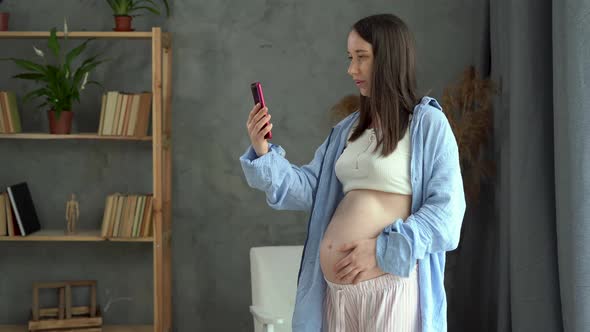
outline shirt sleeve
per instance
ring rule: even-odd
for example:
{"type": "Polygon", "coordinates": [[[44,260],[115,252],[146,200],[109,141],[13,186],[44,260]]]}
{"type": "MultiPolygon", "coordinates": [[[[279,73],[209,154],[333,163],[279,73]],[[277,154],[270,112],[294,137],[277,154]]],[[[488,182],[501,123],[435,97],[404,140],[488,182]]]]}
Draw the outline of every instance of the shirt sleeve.
{"type": "Polygon", "coordinates": [[[426,184],[424,194],[425,199],[423,205],[414,213],[408,217],[406,221],[399,219],[384,229],[378,236],[376,246],[376,256],[378,265],[383,271],[399,276],[408,277],[417,260],[423,259],[428,254],[456,249],[459,243],[460,231],[466,207],[457,145],[454,138],[449,140],[448,149],[434,161],[430,178],[423,179],[426,184]]]}
{"type": "Polygon", "coordinates": [[[302,166],[293,165],[285,158],[286,152],[281,146],[269,143],[269,152],[259,158],[251,145],[239,159],[246,179],[249,186],[265,192],[268,206],[278,210],[295,210],[310,211],[318,180],[321,164],[327,148],[329,137],[317,149],[311,162],[302,166]]]}

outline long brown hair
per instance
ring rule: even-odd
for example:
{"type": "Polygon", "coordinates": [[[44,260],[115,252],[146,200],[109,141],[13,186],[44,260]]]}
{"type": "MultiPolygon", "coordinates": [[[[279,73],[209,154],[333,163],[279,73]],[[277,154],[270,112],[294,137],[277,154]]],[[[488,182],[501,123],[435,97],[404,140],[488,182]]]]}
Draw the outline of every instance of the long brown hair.
{"type": "Polygon", "coordinates": [[[390,14],[380,14],[366,17],[353,24],[353,29],[366,41],[372,45],[373,53],[373,68],[370,97],[360,96],[360,116],[358,125],[352,134],[350,140],[355,141],[372,123],[378,138],[376,148],[382,145],[382,155],[386,156],[392,153],[396,148],[409,126],[410,115],[418,100],[416,94],[415,49],[413,38],[406,24],[397,16],[390,14]]]}

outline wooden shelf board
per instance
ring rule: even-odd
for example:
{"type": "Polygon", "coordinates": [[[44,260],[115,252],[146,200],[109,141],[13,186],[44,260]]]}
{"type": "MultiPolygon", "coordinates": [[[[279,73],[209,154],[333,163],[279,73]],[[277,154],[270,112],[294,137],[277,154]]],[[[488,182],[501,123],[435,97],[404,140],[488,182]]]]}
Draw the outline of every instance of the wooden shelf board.
{"type": "Polygon", "coordinates": [[[139,238],[141,237],[135,238],[131,238],[115,237],[111,237],[113,238],[109,238],[106,240],[113,242],[153,242],[153,237],[147,237],[139,238]]]}
{"type": "Polygon", "coordinates": [[[95,133],[78,133],[74,134],[62,135],[43,133],[17,133],[13,134],[0,134],[0,139],[22,139],[45,140],[53,140],[76,139],[103,140],[115,140],[138,141],[151,141],[153,137],[149,136],[136,137],[134,136],[115,136],[99,135],[95,133]]]}
{"type": "MultiPolygon", "coordinates": [[[[110,39],[150,39],[154,36],[151,31],[135,31],[127,32],[105,31],[70,31],[68,34],[68,38],[73,39],[99,38],[110,39]]],[[[0,31],[0,39],[38,39],[47,38],[51,35],[49,31],[0,31]]],[[[57,34],[58,38],[63,38],[64,36],[63,32],[58,31],[57,34]]]]}
{"type": "MultiPolygon", "coordinates": [[[[153,332],[154,330],[153,326],[149,325],[104,325],[103,328],[103,332],[153,332]]],[[[28,330],[26,325],[0,325],[0,332],[27,332],[28,330]]]]}
{"type": "Polygon", "coordinates": [[[82,230],[73,235],[65,235],[63,230],[52,230],[42,230],[26,236],[0,236],[0,241],[44,241],[67,242],[98,242],[102,241],[123,242],[153,242],[153,237],[123,238],[119,238],[113,237],[109,238],[105,238],[100,235],[100,230],[82,230]]]}

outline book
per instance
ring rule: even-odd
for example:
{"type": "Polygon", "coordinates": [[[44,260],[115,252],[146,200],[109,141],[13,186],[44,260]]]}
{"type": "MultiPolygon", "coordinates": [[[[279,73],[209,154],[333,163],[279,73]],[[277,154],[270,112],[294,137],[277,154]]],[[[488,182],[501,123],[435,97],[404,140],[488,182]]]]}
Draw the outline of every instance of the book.
{"type": "Polygon", "coordinates": [[[3,94],[6,104],[7,102],[9,112],[9,116],[11,124],[12,133],[18,133],[22,132],[20,116],[18,109],[18,106],[15,92],[4,92],[3,94]]]}
{"type": "Polygon", "coordinates": [[[15,231],[15,225],[13,220],[13,216],[12,209],[9,197],[7,191],[2,194],[4,196],[5,208],[6,216],[5,214],[7,225],[7,232],[8,236],[12,236],[19,235],[17,231],[15,231]]]}
{"type": "Polygon", "coordinates": [[[8,104],[4,98],[4,91],[0,92],[0,104],[1,110],[0,115],[2,118],[3,125],[3,129],[2,132],[5,133],[11,133],[13,132],[11,126],[10,116],[10,112],[8,104]]]}
{"type": "Polygon", "coordinates": [[[99,135],[130,136],[142,137],[148,135],[152,105],[152,92],[133,93],[114,91],[109,91],[102,95],[101,101],[102,103],[99,127],[98,131],[99,135]]]}
{"type": "Polygon", "coordinates": [[[106,198],[102,224],[101,231],[101,236],[104,237],[108,237],[109,235],[109,231],[108,231],[110,223],[110,217],[113,204],[114,196],[110,195],[106,198]]]}
{"type": "Polygon", "coordinates": [[[107,95],[105,94],[103,94],[101,98],[101,108],[100,119],[98,133],[100,135],[104,134],[103,133],[104,121],[106,105],[107,95]]]}
{"type": "Polygon", "coordinates": [[[153,207],[152,208],[153,202],[153,196],[151,193],[147,198],[146,206],[145,211],[143,218],[142,225],[142,229],[141,236],[148,237],[152,235],[152,221],[153,221],[152,217],[153,207]]]}
{"type": "Polygon", "coordinates": [[[40,225],[33,201],[26,181],[18,184],[7,187],[7,189],[16,222],[20,231],[20,235],[25,236],[40,230],[40,225]]]}
{"type": "Polygon", "coordinates": [[[3,192],[0,195],[0,236],[4,236],[8,235],[8,228],[6,214],[6,205],[5,200],[6,196],[3,192]]]}
{"type": "Polygon", "coordinates": [[[11,91],[0,91],[0,132],[5,133],[19,133],[22,131],[21,126],[21,122],[17,103],[16,94],[11,91]]]}
{"type": "Polygon", "coordinates": [[[122,237],[126,238],[151,236],[151,227],[152,205],[151,203],[153,194],[128,194],[114,193],[107,196],[103,213],[101,229],[101,233],[103,237],[122,237]]]}

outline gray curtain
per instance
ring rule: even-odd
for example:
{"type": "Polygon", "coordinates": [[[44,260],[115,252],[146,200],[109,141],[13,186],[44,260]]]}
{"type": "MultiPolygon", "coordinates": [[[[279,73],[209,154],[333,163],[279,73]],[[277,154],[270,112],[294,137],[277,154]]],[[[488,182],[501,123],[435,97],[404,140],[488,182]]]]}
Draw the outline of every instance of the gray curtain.
{"type": "MultiPolygon", "coordinates": [[[[447,293],[448,307],[448,331],[457,332],[467,331],[490,332],[496,332],[498,292],[497,288],[491,285],[497,285],[497,261],[499,228],[495,201],[496,197],[494,181],[485,181],[481,183],[480,199],[478,205],[470,202],[464,219],[459,247],[455,250],[447,253],[447,261],[445,273],[445,288],[447,293]]],[[[473,19],[471,25],[465,28],[471,29],[476,39],[472,41],[472,45],[476,48],[471,61],[481,76],[486,78],[490,76],[491,65],[490,34],[490,0],[478,0],[470,2],[472,6],[471,14],[473,19]]],[[[484,152],[486,160],[495,160],[493,145],[489,146],[484,152]]]]}
{"type": "Polygon", "coordinates": [[[590,139],[590,1],[553,1],[553,53],[554,59],[553,64],[554,128],[557,235],[558,257],[564,331],[590,331],[590,139]]]}
{"type": "Polygon", "coordinates": [[[495,102],[495,146],[499,172],[496,192],[498,212],[497,274],[498,280],[489,286],[497,288],[497,331],[590,331],[590,173],[584,170],[590,169],[590,1],[578,0],[520,0],[492,0],[490,4],[491,66],[492,79],[500,83],[501,93],[495,102]]]}

